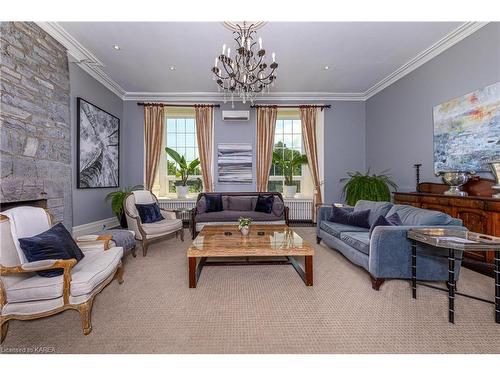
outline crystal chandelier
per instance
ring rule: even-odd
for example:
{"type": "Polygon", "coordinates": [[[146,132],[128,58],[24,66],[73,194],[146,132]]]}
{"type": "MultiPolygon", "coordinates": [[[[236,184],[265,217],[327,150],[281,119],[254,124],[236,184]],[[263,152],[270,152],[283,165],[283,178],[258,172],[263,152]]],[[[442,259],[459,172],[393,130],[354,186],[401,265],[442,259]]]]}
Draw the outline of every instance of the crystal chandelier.
{"type": "Polygon", "coordinates": [[[265,90],[270,91],[270,86],[274,86],[276,79],[275,72],[278,66],[275,60],[275,52],[272,53],[272,61],[269,65],[266,61],[266,52],[263,48],[262,43],[262,38],[258,37],[258,44],[254,39],[256,36],[256,30],[264,24],[262,22],[252,23],[243,22],[239,23],[225,23],[226,26],[233,30],[233,34],[236,44],[236,48],[232,57],[230,47],[227,48],[225,43],[222,48],[222,54],[215,59],[215,65],[212,69],[214,79],[218,85],[218,90],[224,91],[224,103],[226,103],[229,96],[234,108],[234,102],[235,96],[240,98],[244,104],[249,100],[253,105],[255,97],[258,93],[264,94],[265,90]]]}

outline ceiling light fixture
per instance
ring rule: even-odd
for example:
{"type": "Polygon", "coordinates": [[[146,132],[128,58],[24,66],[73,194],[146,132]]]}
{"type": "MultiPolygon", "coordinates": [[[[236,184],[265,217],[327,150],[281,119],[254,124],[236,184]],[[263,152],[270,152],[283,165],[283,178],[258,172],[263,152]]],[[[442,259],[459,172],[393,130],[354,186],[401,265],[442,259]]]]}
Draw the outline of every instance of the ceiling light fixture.
{"type": "Polygon", "coordinates": [[[327,64],[325,67],[324,65],[324,70],[329,70],[330,68],[327,64]]]}
{"type": "Polygon", "coordinates": [[[171,66],[170,65],[169,70],[173,71],[177,68],[175,66],[171,66]]]}
{"type": "Polygon", "coordinates": [[[112,46],[114,47],[113,48],[116,50],[120,50],[122,48],[118,45],[116,44],[112,46]]]}
{"type": "Polygon", "coordinates": [[[218,86],[218,90],[224,91],[224,103],[227,103],[227,97],[229,94],[234,108],[234,99],[235,93],[245,104],[248,99],[253,104],[255,97],[258,93],[264,94],[265,88],[269,92],[270,86],[274,86],[276,79],[275,71],[278,67],[274,51],[272,54],[272,62],[268,65],[266,62],[266,52],[263,48],[262,42],[262,38],[258,37],[258,42],[253,40],[256,36],[256,29],[260,28],[264,24],[257,22],[253,23],[241,22],[235,22],[231,24],[236,45],[233,59],[231,56],[231,48],[223,44],[221,54],[215,58],[215,63],[212,69],[213,77],[218,86]]]}

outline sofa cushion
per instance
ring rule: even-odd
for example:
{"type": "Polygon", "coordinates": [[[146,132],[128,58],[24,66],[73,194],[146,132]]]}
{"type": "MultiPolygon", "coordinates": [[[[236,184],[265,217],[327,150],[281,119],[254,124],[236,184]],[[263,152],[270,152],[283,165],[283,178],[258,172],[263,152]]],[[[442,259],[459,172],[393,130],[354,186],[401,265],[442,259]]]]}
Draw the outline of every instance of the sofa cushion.
{"type": "Polygon", "coordinates": [[[354,211],[370,210],[370,214],[368,220],[370,226],[377,220],[379,216],[386,216],[389,211],[393,205],[392,203],[388,202],[383,202],[364,200],[358,200],[354,207],[354,211]]]}
{"type": "Polygon", "coordinates": [[[198,214],[201,213],[205,213],[206,211],[206,200],[205,196],[203,196],[197,201],[196,206],[196,211],[198,214]]]}
{"type": "Polygon", "coordinates": [[[394,205],[390,210],[386,216],[389,216],[396,212],[404,225],[449,225],[453,221],[452,217],[444,213],[436,211],[424,209],[419,208],[407,205],[394,205]]]}
{"type": "Polygon", "coordinates": [[[321,221],[320,225],[320,229],[324,230],[324,231],[333,236],[339,238],[342,232],[368,232],[368,229],[365,228],[348,225],[337,223],[326,221],[321,221]]]}
{"type": "Polygon", "coordinates": [[[257,202],[255,207],[255,211],[264,213],[269,214],[272,212],[272,208],[274,201],[274,195],[259,195],[257,199],[257,202]]]}
{"type": "Polygon", "coordinates": [[[142,227],[147,236],[155,235],[164,234],[168,232],[172,232],[178,229],[182,228],[182,219],[165,219],[160,221],[152,223],[144,224],[143,223],[142,227]]]}
{"type": "Polygon", "coordinates": [[[248,196],[228,196],[228,203],[229,201],[228,207],[229,205],[228,210],[237,211],[253,211],[252,198],[248,196]]]}
{"type": "Polygon", "coordinates": [[[284,202],[279,199],[275,199],[273,203],[272,209],[272,213],[276,216],[278,217],[282,217],[284,212],[284,208],[285,208],[284,202]]]}
{"type": "MultiPolygon", "coordinates": [[[[114,247],[104,251],[88,254],[76,265],[71,269],[72,280],[70,286],[70,292],[72,296],[77,296],[91,293],[99,284],[112,274],[120,262],[123,252],[122,247],[114,247]]],[[[34,301],[53,299],[62,297],[63,293],[63,276],[47,278],[33,274],[33,276],[24,279],[6,288],[7,300],[10,303],[34,301]]]]}
{"type": "MultiPolygon", "coordinates": [[[[84,258],[84,255],[67,230],[62,223],[59,223],[48,230],[35,236],[27,238],[19,238],[19,242],[27,260],[31,262],[54,259],[70,259],[75,258],[77,262],[84,258]]],[[[54,270],[38,271],[39,276],[48,277],[53,277],[63,275],[63,269],[52,269],[54,270]]]]}
{"type": "Polygon", "coordinates": [[[332,205],[332,208],[330,216],[328,220],[332,222],[348,225],[356,226],[366,228],[370,228],[369,221],[370,210],[356,211],[349,211],[332,205]]]}
{"type": "Polygon", "coordinates": [[[139,214],[142,223],[152,223],[160,221],[164,218],[161,214],[160,208],[156,202],[155,203],[145,204],[137,204],[135,205],[139,214]]]}
{"type": "Polygon", "coordinates": [[[355,249],[369,256],[370,243],[369,236],[369,232],[342,232],[340,236],[341,240],[355,249]]]}
{"type": "Polygon", "coordinates": [[[219,212],[223,210],[222,198],[222,194],[205,194],[206,205],[206,209],[205,211],[206,213],[213,212],[219,212]]]}
{"type": "Polygon", "coordinates": [[[371,226],[369,232],[369,237],[371,238],[372,233],[376,226],[399,226],[403,225],[400,218],[399,219],[399,215],[396,212],[391,215],[384,217],[386,216],[379,216],[379,217],[371,226]]]}
{"type": "Polygon", "coordinates": [[[227,210],[227,211],[199,214],[196,216],[196,220],[198,223],[209,222],[237,222],[240,217],[251,218],[254,222],[263,221],[278,221],[283,219],[272,214],[268,214],[260,212],[252,211],[237,211],[227,210]]]}

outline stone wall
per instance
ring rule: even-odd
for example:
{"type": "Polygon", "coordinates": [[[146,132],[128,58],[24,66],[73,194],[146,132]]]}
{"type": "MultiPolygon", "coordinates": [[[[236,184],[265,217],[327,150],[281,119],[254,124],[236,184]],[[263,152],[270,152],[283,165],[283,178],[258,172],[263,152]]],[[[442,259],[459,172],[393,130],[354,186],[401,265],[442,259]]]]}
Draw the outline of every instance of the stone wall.
{"type": "Polygon", "coordinates": [[[0,27],[0,42],[1,46],[0,67],[1,98],[0,105],[0,168],[1,172],[0,193],[0,202],[7,202],[46,198],[49,209],[57,221],[63,221],[68,230],[72,228],[71,171],[70,86],[67,53],[63,47],[34,23],[16,22],[1,22],[0,27]]]}

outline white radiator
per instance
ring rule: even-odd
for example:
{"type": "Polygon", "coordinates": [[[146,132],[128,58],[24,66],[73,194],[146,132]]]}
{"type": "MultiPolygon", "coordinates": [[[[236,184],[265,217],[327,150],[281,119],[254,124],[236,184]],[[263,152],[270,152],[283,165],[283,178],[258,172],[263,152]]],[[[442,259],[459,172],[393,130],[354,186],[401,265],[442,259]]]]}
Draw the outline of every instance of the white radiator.
{"type": "MultiPolygon", "coordinates": [[[[190,209],[194,208],[196,203],[196,198],[192,199],[159,199],[159,203],[160,207],[168,210],[179,209],[190,209]]],[[[189,221],[190,217],[190,212],[181,212],[178,217],[184,221],[189,221]]]]}
{"type": "Polygon", "coordinates": [[[289,207],[289,221],[312,221],[312,203],[313,205],[312,199],[288,199],[284,198],[285,205],[289,207]]]}

